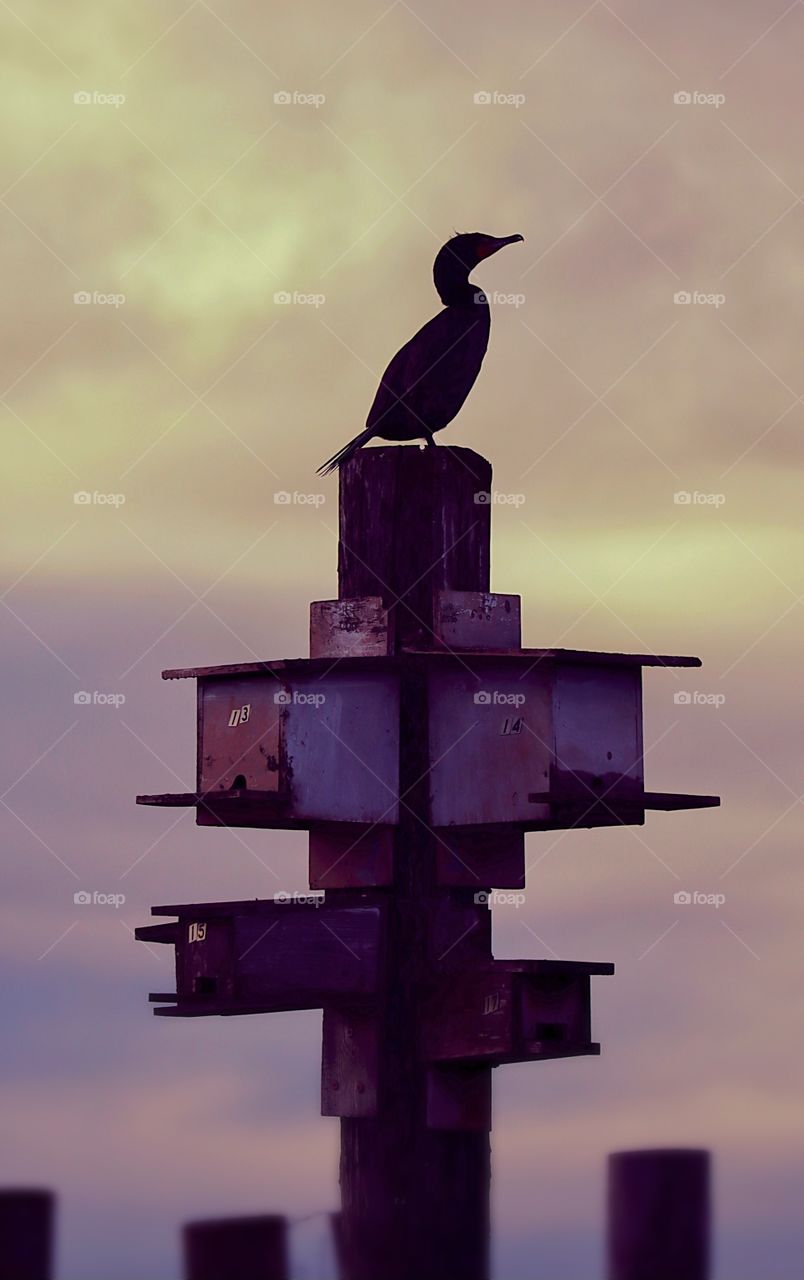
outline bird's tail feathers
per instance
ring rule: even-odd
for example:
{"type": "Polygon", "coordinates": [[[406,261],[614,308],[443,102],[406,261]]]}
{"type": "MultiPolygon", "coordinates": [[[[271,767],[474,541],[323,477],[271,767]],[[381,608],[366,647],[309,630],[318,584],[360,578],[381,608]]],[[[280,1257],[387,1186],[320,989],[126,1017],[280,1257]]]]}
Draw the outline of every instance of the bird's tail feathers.
{"type": "Polygon", "coordinates": [[[325,476],[340,468],[366,443],[373,437],[374,433],[372,429],[366,428],[349,442],[318,469],[317,474],[325,476]]]}

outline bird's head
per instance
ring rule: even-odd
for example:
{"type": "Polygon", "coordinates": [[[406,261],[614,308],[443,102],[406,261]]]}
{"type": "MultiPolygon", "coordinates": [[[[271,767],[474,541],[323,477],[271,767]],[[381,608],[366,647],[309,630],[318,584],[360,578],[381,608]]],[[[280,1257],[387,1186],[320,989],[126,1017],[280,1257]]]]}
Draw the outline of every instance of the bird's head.
{"type": "Polygon", "coordinates": [[[506,245],[524,240],[523,236],[516,234],[504,237],[495,237],[484,233],[475,232],[456,234],[441,248],[435,260],[433,272],[436,289],[445,305],[472,300],[473,292],[468,283],[468,275],[480,262],[489,257],[506,245]]]}

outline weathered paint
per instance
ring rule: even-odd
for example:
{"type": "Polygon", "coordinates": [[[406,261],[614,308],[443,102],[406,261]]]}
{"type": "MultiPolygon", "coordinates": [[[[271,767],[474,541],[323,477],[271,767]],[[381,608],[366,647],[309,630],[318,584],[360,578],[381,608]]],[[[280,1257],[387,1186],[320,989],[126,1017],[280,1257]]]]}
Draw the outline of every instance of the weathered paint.
{"type": "Polygon", "coordinates": [[[154,1010],[162,1016],[200,1016],[268,1012],[302,1008],[324,1008],[328,1003],[370,996],[377,991],[381,975],[382,913],[380,906],[330,906],[311,895],[302,895],[304,902],[256,902],[252,904],[190,904],[182,908],[159,908],[158,914],[179,914],[178,923],[136,929],[136,938],[175,946],[177,991],[175,995],[156,994],[153,1000],[173,1006],[154,1010]]]}
{"type": "Polygon", "coordinates": [[[392,645],[388,612],[379,596],[351,599],[313,602],[310,606],[310,658],[372,657],[387,656],[392,650],[392,645]]]}

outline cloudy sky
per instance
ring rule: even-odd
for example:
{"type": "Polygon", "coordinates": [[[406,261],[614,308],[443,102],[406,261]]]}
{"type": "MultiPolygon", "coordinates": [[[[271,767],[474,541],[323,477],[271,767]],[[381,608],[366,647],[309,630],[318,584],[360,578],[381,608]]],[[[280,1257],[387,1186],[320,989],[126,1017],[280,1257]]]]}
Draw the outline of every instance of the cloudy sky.
{"type": "Polygon", "coordinates": [[[801,861],[801,436],[803,3],[784,0],[543,0],[483,6],[472,0],[304,0],[294,7],[235,0],[1,1],[5,127],[0,205],[4,245],[2,420],[3,891],[0,900],[4,1044],[1,1179],[54,1185],[62,1195],[59,1280],[176,1280],[176,1225],[187,1216],[271,1209],[301,1216],[335,1207],[338,1131],[318,1113],[319,1017],[314,1013],[185,1025],[151,1018],[145,993],[170,987],[169,962],[131,940],[154,902],[261,896],[306,884],[304,836],[195,828],[190,813],[135,809],[134,793],[189,789],[193,775],[193,689],[160,682],[162,667],[304,654],[308,601],[335,595],[336,482],[317,480],[314,468],[361,427],[386,360],[436,309],[431,259],[455,228],[525,236],[475,273],[495,305],[490,351],[473,395],[444,438],[490,457],[498,491],[518,498],[494,508],[493,588],[522,593],[525,643],[700,654],[703,671],[646,673],[647,778],[652,789],[722,793],[722,810],[650,817],[644,829],[529,837],[527,902],[494,911],[496,953],[616,961],[617,977],[596,981],[595,1021],[604,1056],[495,1072],[495,1243],[497,1280],[591,1280],[601,1274],[603,1158],[619,1146],[693,1142],[717,1151],[718,1280],[791,1280],[800,1273],[804,1119],[800,1103],[801,861]],[[726,895],[720,908],[675,905],[677,891],[726,895]],[[126,895],[120,908],[74,904],[82,890],[126,895]],[[117,698],[78,705],[78,690],[117,698]]]}

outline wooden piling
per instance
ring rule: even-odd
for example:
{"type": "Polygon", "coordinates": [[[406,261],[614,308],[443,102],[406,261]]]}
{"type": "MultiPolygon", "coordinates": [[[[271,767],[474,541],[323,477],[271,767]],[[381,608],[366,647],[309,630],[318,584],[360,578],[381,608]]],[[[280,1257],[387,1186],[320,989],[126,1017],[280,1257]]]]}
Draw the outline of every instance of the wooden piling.
{"type": "Polygon", "coordinates": [[[50,1191],[39,1189],[2,1189],[0,1193],[0,1280],[52,1280],[53,1268],[53,1244],[55,1209],[55,1197],[50,1191]]]}
{"type": "MultiPolygon", "coordinates": [[[[437,888],[438,839],[427,824],[428,776],[427,690],[421,673],[413,666],[402,671],[400,765],[401,820],[394,836],[394,893],[382,894],[389,907],[386,980],[376,1016],[380,1095],[374,1118],[342,1118],[341,1182],[343,1247],[347,1280],[489,1280],[490,1145],[487,1123],[474,1128],[437,1129],[432,1074],[418,1053],[419,1001],[424,985],[435,969],[459,971],[465,964],[491,961],[490,912],[469,890],[437,888]]],[[[395,648],[432,648],[435,592],[440,589],[488,591],[489,571],[491,466],[471,450],[437,447],[424,450],[397,447],[362,450],[341,474],[339,570],[339,597],[380,596],[391,615],[395,648]]],[[[476,1072],[465,1082],[478,1095],[476,1072]]],[[[479,1071],[490,1082],[490,1066],[479,1071]]]]}
{"type": "Polygon", "coordinates": [[[704,1150],[688,1149],[626,1151],[610,1155],[608,1171],[608,1280],[710,1280],[710,1153],[704,1150]]]}
{"type": "Polygon", "coordinates": [[[287,1221],[282,1215],[252,1216],[198,1221],[184,1225],[183,1232],[184,1271],[185,1280],[288,1280],[287,1221]]]}

